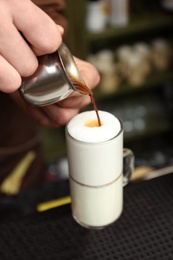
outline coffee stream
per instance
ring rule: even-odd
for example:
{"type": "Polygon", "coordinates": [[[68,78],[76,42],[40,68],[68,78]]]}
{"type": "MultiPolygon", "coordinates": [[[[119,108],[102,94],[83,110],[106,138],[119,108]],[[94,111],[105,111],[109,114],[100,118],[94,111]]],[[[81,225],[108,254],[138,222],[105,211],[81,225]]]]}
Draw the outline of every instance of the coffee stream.
{"type": "Polygon", "coordinates": [[[77,79],[71,76],[70,77],[71,81],[73,85],[74,85],[76,90],[80,93],[84,95],[89,95],[91,100],[91,102],[93,105],[94,109],[96,113],[98,124],[98,126],[101,126],[101,122],[100,117],[98,111],[98,110],[95,99],[94,100],[93,92],[89,89],[85,83],[80,81],[77,79]]]}

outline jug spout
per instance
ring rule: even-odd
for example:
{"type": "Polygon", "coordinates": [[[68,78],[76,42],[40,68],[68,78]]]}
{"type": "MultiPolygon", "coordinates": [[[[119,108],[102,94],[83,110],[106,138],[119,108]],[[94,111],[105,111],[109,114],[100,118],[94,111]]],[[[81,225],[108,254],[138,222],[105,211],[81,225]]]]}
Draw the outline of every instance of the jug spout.
{"type": "Polygon", "coordinates": [[[44,106],[52,104],[60,101],[70,96],[75,91],[80,92],[78,93],[85,94],[77,90],[75,86],[73,79],[75,79],[80,82],[85,84],[82,78],[75,62],[72,55],[66,45],[63,42],[60,48],[56,52],[38,57],[38,62],[39,64],[37,69],[34,74],[28,77],[22,79],[22,84],[19,89],[20,94],[26,101],[32,105],[39,106],[44,106]]]}

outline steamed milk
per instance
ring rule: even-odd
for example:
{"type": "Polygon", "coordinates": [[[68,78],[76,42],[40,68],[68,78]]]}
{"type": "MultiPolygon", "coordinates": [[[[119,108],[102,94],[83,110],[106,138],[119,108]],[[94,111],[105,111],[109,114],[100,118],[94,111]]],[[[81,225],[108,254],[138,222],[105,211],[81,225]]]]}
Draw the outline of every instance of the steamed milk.
{"type": "Polygon", "coordinates": [[[100,228],[112,223],[119,217],[122,211],[122,202],[123,198],[122,189],[122,174],[119,178],[112,183],[99,187],[88,187],[78,183],[71,179],[70,182],[71,188],[72,204],[73,216],[77,222],[78,222],[82,225],[89,227],[96,227],[100,228]]]}
{"type": "Polygon", "coordinates": [[[75,220],[85,227],[96,228],[100,228],[112,223],[119,217],[122,211],[123,203],[122,175],[123,141],[123,134],[121,129],[121,125],[118,119],[108,112],[98,111],[101,119],[101,125],[99,128],[94,111],[87,111],[79,114],[72,119],[67,126],[66,133],[67,147],[69,166],[70,184],[72,203],[72,213],[75,220]]]}

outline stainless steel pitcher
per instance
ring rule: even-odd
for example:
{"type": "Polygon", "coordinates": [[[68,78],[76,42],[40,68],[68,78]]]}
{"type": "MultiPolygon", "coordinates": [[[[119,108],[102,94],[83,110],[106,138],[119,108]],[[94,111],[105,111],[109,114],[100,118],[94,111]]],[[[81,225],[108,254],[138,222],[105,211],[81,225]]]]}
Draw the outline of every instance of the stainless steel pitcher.
{"type": "Polygon", "coordinates": [[[39,106],[44,106],[52,104],[60,101],[68,97],[75,91],[77,91],[74,86],[71,79],[75,78],[79,81],[84,83],[84,81],[80,74],[75,62],[71,53],[67,47],[63,42],[60,47],[56,52],[38,57],[39,66],[38,67],[34,74],[30,76],[23,79],[22,84],[19,89],[19,91],[23,98],[32,105],[39,106]]]}

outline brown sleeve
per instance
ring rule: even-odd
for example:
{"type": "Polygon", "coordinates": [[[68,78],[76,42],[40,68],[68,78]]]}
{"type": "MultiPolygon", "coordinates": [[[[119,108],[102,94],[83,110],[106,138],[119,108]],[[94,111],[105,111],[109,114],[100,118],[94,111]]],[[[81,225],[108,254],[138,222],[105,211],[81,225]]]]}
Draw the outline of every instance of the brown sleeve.
{"type": "Polygon", "coordinates": [[[20,190],[39,185],[43,180],[45,176],[45,160],[42,148],[42,142],[39,135],[37,131],[37,126],[34,121],[30,118],[21,110],[18,107],[11,99],[7,94],[0,92],[0,120],[1,124],[0,137],[0,194],[3,193],[13,194],[18,192],[20,190]],[[9,177],[11,180],[8,181],[9,177]]]}

